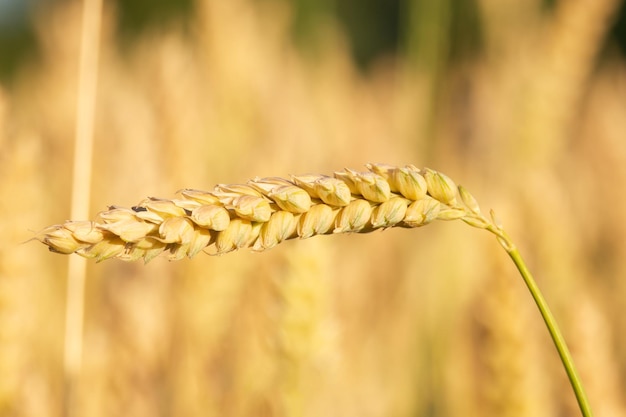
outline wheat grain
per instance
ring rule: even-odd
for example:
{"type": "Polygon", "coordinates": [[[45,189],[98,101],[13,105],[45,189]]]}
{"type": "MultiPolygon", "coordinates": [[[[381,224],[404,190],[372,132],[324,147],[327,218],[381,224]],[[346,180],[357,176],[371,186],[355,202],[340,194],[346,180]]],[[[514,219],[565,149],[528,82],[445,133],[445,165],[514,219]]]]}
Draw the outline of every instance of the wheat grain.
{"type": "Polygon", "coordinates": [[[248,247],[256,251],[269,249],[288,239],[305,238],[323,234],[356,232],[361,233],[398,226],[408,228],[419,227],[436,220],[463,220],[472,226],[490,230],[498,235],[501,228],[481,214],[477,201],[466,189],[459,187],[445,174],[426,168],[421,170],[412,165],[398,167],[382,164],[367,164],[368,171],[362,172],[346,169],[335,173],[333,177],[321,175],[306,175],[292,176],[290,180],[282,178],[255,178],[246,184],[218,185],[210,192],[186,189],[179,192],[182,198],[168,200],[148,198],[132,208],[112,207],[98,214],[96,221],[70,221],[43,229],[36,237],[54,252],[66,254],[74,253],[101,261],[112,257],[132,261],[142,257],[146,262],[166,251],[171,260],[191,257],[202,251],[212,254],[222,254],[248,247]]]}

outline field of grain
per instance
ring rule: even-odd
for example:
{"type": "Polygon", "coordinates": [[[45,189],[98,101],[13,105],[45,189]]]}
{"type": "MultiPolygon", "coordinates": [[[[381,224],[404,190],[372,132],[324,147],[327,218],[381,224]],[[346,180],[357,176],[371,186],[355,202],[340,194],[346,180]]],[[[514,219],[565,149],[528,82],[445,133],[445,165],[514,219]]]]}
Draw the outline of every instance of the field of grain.
{"type": "MultiPolygon", "coordinates": [[[[436,222],[424,228],[291,240],[261,254],[245,250],[221,256],[199,255],[189,261],[87,262],[82,365],[78,377],[68,384],[63,364],[68,257],[51,253],[31,238],[44,227],[69,220],[80,36],[81,4],[66,1],[35,15],[42,56],[21,70],[14,83],[0,89],[0,416],[196,416],[349,417],[468,416],[539,417],[580,415],[551,340],[517,271],[493,236],[459,222],[436,222]]],[[[626,289],[624,256],[626,196],[626,62],[605,37],[620,4],[617,0],[558,1],[548,14],[538,0],[478,1],[482,30],[481,51],[450,66],[442,59],[450,45],[414,6],[407,13],[412,33],[397,55],[381,58],[364,72],[352,60],[345,36],[333,20],[317,22],[315,47],[297,48],[289,31],[295,15],[287,3],[277,0],[197,1],[192,21],[149,31],[123,45],[115,35],[115,10],[105,4],[99,66],[90,211],[94,215],[112,205],[131,206],[149,196],[172,198],[182,188],[210,189],[217,183],[239,183],[255,177],[332,172],[346,167],[359,169],[369,162],[426,166],[441,170],[472,191],[484,209],[493,208],[527,259],[567,339],[597,417],[626,416],[626,323],[623,312],[626,289]]],[[[445,6],[428,19],[445,18],[445,6]]]]}

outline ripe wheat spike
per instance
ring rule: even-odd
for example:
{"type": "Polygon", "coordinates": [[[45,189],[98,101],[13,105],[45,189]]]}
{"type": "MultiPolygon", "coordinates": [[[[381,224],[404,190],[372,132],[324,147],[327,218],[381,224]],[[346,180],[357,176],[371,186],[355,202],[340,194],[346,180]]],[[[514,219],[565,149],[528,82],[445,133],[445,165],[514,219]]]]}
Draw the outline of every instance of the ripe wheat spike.
{"type": "Polygon", "coordinates": [[[218,185],[211,191],[188,189],[179,191],[180,198],[168,199],[149,198],[130,208],[112,206],[100,213],[94,221],[70,221],[48,227],[37,234],[36,238],[57,253],[68,254],[74,253],[98,261],[114,258],[130,261],[142,258],[147,262],[164,252],[173,260],[192,257],[202,251],[217,255],[248,247],[256,251],[269,249],[286,240],[296,238],[308,238],[316,235],[338,233],[366,233],[374,230],[395,227],[411,228],[423,226],[435,220],[450,220],[461,219],[472,226],[493,231],[506,248],[505,235],[495,221],[483,215],[474,197],[464,187],[459,187],[446,175],[428,168],[420,169],[412,165],[399,167],[382,164],[367,164],[368,171],[342,170],[332,176],[311,174],[293,175],[288,179],[276,177],[252,179],[245,184],[218,185]]]}
{"type": "Polygon", "coordinates": [[[514,262],[537,305],[556,347],[573,389],[584,417],[592,417],[591,409],[567,345],[547,304],[518,250],[491,211],[489,218],[483,215],[476,200],[465,188],[458,186],[446,175],[428,168],[420,169],[412,165],[397,167],[384,164],[367,164],[368,171],[342,170],[332,175],[292,175],[290,179],[276,177],[252,179],[245,184],[217,185],[211,192],[187,189],[179,191],[181,198],[171,199],[148,198],[132,208],[112,207],[98,215],[95,221],[70,221],[44,229],[35,237],[55,252],[66,254],[74,253],[99,261],[114,258],[130,261],[143,258],[146,263],[167,250],[169,259],[176,260],[193,256],[202,251],[217,255],[248,247],[258,251],[269,249],[288,239],[335,233],[364,233],[392,227],[410,228],[423,226],[435,220],[462,220],[471,226],[487,230],[493,233],[514,262]]]}

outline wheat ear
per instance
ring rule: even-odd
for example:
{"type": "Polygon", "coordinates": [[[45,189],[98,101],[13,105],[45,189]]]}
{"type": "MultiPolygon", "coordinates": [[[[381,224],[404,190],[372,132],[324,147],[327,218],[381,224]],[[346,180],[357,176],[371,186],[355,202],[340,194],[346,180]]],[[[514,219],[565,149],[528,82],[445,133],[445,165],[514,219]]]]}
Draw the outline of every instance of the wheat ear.
{"type": "Polygon", "coordinates": [[[191,257],[202,251],[212,254],[222,254],[247,247],[257,251],[272,248],[286,239],[311,237],[315,235],[353,232],[364,233],[391,227],[417,227],[425,225],[436,219],[445,220],[461,219],[473,226],[488,229],[503,238],[500,228],[492,221],[482,215],[474,198],[445,175],[430,169],[421,170],[411,165],[400,168],[381,164],[368,164],[368,171],[362,172],[346,169],[331,176],[319,175],[293,175],[289,180],[275,177],[254,179],[245,184],[218,185],[211,191],[184,189],[179,192],[181,198],[171,199],[148,198],[131,208],[113,206],[98,214],[96,221],[69,221],[43,229],[36,237],[54,252],[66,254],[74,253],[100,261],[111,258],[130,260],[142,258],[147,262],[167,250],[170,260],[191,257]]]}
{"type": "Polygon", "coordinates": [[[428,168],[420,169],[412,165],[397,167],[384,164],[367,164],[368,171],[363,172],[345,169],[331,176],[312,174],[291,176],[290,180],[277,177],[252,179],[245,184],[217,185],[212,191],[180,190],[181,198],[173,199],[148,198],[132,208],[112,207],[100,213],[95,221],[70,221],[44,229],[35,237],[55,252],[66,254],[74,253],[99,261],[114,258],[131,261],[142,258],[147,262],[167,250],[170,260],[192,257],[202,251],[212,254],[222,254],[246,247],[259,251],[271,248],[288,239],[335,233],[364,233],[392,227],[410,228],[423,226],[435,220],[461,220],[470,225],[493,233],[514,262],[540,311],[556,347],[573,388],[583,416],[591,417],[592,413],[571,356],[554,318],[518,250],[491,211],[489,218],[482,213],[476,200],[465,188],[458,186],[446,175],[428,168]]]}

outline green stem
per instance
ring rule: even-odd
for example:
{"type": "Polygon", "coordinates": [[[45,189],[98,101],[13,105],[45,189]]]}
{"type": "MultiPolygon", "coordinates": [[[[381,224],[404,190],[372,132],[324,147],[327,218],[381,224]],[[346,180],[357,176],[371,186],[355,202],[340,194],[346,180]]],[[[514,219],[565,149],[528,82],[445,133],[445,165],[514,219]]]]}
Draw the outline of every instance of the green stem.
{"type": "Polygon", "coordinates": [[[516,247],[510,241],[505,234],[504,237],[508,244],[505,248],[521,274],[529,290],[539,309],[558,352],[572,386],[581,411],[584,417],[592,417],[592,412],[580,379],[577,372],[571,355],[565,341],[553,316],[541,292],[516,247]]]}
{"type": "Polygon", "coordinates": [[[517,267],[539,310],[557,350],[573,389],[583,417],[593,417],[592,412],[579,376],[577,372],[571,355],[555,319],[550,310],[539,288],[516,247],[497,219],[495,213],[491,211],[491,221],[481,214],[473,197],[464,188],[459,187],[460,194],[466,206],[465,215],[462,220],[472,226],[488,230],[496,236],[500,244],[507,252],[517,267]]]}

